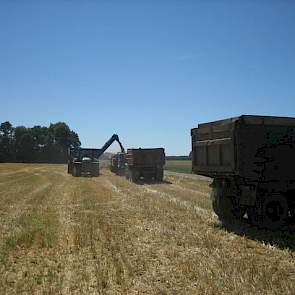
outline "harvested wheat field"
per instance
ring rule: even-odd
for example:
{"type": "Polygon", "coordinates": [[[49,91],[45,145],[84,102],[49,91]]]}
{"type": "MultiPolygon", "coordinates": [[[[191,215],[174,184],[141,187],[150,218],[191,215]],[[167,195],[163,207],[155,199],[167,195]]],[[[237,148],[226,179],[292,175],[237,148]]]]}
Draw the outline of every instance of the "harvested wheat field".
{"type": "Polygon", "coordinates": [[[252,229],[246,224],[236,225],[231,230],[221,226],[211,209],[208,181],[174,174],[165,176],[165,184],[135,185],[103,168],[101,176],[96,178],[75,178],[66,174],[66,165],[48,165],[0,164],[0,232],[1,236],[0,253],[0,289],[2,294],[24,293],[29,294],[284,294],[294,294],[295,286],[294,237],[289,233],[272,234],[252,229]]]}

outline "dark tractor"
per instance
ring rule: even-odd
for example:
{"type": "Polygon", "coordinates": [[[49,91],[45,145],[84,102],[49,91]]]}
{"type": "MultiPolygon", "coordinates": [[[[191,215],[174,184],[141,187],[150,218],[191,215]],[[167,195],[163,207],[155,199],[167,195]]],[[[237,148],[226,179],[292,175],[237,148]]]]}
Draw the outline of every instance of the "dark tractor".
{"type": "Polygon", "coordinates": [[[83,175],[84,176],[99,176],[99,154],[100,150],[98,149],[84,148],[72,149],[72,147],[69,151],[68,156],[68,173],[72,174],[72,176],[78,177],[83,175]]]}
{"type": "Polygon", "coordinates": [[[84,176],[99,176],[99,159],[101,155],[105,152],[114,141],[117,141],[119,144],[122,152],[124,153],[124,149],[119,139],[118,135],[114,134],[105,144],[101,149],[83,148],[70,148],[68,154],[68,173],[75,177],[84,176]]]}

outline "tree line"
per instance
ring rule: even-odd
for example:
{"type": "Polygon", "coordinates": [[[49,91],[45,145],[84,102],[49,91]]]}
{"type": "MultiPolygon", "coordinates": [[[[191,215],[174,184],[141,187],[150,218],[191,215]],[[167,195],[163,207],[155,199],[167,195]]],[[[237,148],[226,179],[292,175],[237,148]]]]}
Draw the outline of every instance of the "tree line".
{"type": "Polygon", "coordinates": [[[69,147],[78,147],[81,145],[78,134],[70,129],[68,125],[63,122],[59,122],[49,125],[49,127],[41,126],[36,126],[29,128],[22,126],[13,127],[9,121],[7,121],[0,124],[0,162],[20,162],[29,163],[33,162],[42,163],[65,163],[67,160],[67,151],[69,147]]]}
{"type": "Polygon", "coordinates": [[[192,158],[192,152],[190,152],[188,156],[182,155],[184,156],[166,156],[166,160],[191,160],[192,158]]]}

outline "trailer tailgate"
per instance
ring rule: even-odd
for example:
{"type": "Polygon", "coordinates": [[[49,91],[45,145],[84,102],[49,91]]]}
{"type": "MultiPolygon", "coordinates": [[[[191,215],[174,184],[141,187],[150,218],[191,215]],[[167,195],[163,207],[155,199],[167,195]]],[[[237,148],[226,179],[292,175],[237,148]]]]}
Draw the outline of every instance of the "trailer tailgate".
{"type": "Polygon", "coordinates": [[[235,118],[203,124],[200,124],[199,127],[191,130],[192,140],[192,169],[194,173],[201,174],[209,176],[213,176],[217,174],[234,174],[236,168],[235,153],[235,144],[234,129],[236,118],[235,118]]]}

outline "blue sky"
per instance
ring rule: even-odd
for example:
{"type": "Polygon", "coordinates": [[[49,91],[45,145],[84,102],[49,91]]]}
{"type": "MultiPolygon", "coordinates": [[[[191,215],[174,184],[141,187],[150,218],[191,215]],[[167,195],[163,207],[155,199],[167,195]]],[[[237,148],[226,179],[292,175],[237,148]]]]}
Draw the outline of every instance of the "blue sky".
{"type": "MultiPolygon", "coordinates": [[[[220,0],[187,1],[173,0],[125,1],[73,0],[0,0],[0,122],[8,120],[14,125],[47,125],[51,122],[64,121],[80,135],[83,146],[100,147],[114,133],[118,133],[126,147],[165,147],[167,155],[188,154],[190,150],[190,129],[200,123],[242,114],[254,114],[295,116],[295,0],[239,0],[226,1],[220,0]]],[[[115,152],[119,148],[115,146],[110,150],[115,152]]]]}

